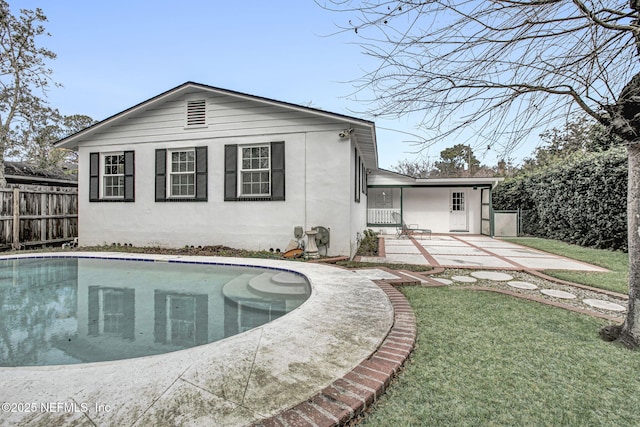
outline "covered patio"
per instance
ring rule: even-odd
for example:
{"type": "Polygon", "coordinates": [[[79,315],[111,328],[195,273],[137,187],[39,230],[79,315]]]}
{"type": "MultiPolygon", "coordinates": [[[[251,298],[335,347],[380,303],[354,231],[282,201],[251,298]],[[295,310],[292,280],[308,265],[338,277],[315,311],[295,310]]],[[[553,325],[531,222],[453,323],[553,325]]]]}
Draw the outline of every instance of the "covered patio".
{"type": "Polygon", "coordinates": [[[435,233],[480,234],[492,236],[494,231],[491,201],[491,190],[504,178],[415,178],[389,171],[378,169],[368,179],[367,226],[375,230],[387,234],[395,234],[395,228],[401,226],[394,218],[399,218],[410,227],[430,229],[435,233]]]}

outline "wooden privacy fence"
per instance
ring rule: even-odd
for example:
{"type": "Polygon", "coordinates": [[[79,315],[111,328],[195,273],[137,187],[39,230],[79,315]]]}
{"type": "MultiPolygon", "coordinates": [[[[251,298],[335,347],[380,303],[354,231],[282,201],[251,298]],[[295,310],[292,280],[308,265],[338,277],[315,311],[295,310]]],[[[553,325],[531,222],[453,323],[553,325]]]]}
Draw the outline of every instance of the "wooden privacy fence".
{"type": "Polygon", "coordinates": [[[77,230],[78,209],[77,188],[34,186],[19,186],[0,188],[0,249],[19,249],[26,246],[45,245],[66,242],[74,239],[78,235],[77,230]]]}

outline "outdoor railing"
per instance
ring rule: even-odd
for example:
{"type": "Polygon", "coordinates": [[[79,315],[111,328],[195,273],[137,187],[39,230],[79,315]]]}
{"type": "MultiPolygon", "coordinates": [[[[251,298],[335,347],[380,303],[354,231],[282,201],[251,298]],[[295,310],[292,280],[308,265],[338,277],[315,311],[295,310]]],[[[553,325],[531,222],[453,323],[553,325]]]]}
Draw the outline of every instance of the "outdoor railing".
{"type": "Polygon", "coordinates": [[[368,215],[367,220],[369,224],[396,224],[396,222],[393,218],[393,213],[400,214],[400,208],[386,209],[368,209],[368,215]]]}

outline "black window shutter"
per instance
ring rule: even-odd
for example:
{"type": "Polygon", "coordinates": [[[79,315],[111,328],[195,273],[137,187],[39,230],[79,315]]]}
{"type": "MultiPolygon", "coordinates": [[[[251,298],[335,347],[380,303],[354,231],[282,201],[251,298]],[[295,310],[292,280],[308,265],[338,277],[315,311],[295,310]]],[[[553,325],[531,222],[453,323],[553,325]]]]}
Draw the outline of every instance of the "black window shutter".
{"type": "Polygon", "coordinates": [[[196,165],[196,171],[195,184],[196,190],[195,199],[199,201],[207,201],[208,194],[207,187],[207,173],[208,175],[207,166],[207,152],[207,146],[202,147],[195,147],[196,165]]]}
{"type": "Polygon", "coordinates": [[[357,192],[357,202],[360,202],[360,194],[361,170],[361,159],[358,155],[358,167],[357,169],[358,173],[357,192]]]}
{"type": "Polygon", "coordinates": [[[357,201],[357,155],[357,150],[354,146],[354,164],[355,162],[354,171],[354,182],[355,180],[354,187],[354,201],[357,201]]]}
{"type": "Polygon", "coordinates": [[[208,338],[208,295],[196,295],[196,315],[195,334],[196,344],[199,345],[208,343],[209,339],[208,338]]]}
{"type": "Polygon", "coordinates": [[[359,187],[360,187],[359,181],[360,173],[359,157],[356,148],[354,148],[354,201],[357,203],[361,202],[360,201],[360,191],[359,187]]]}
{"type": "Polygon", "coordinates": [[[88,286],[88,336],[99,336],[99,286],[88,286]]]}
{"type": "Polygon", "coordinates": [[[271,190],[271,199],[275,201],[285,201],[285,158],[284,141],[271,142],[271,190]]]}
{"type": "Polygon", "coordinates": [[[154,341],[157,343],[161,343],[165,344],[167,341],[166,337],[167,331],[167,314],[166,303],[168,293],[156,290],[154,296],[154,341]]]}
{"type": "Polygon", "coordinates": [[[124,289],[123,304],[124,315],[125,319],[124,321],[125,323],[123,333],[123,338],[128,339],[135,340],[135,290],[130,288],[124,289]]]}
{"type": "Polygon", "coordinates": [[[155,202],[161,202],[166,201],[166,149],[156,149],[155,156],[155,202]]]}
{"type": "Polygon", "coordinates": [[[100,153],[90,153],[90,168],[89,175],[90,173],[89,188],[89,202],[99,201],[99,185],[100,187],[99,178],[99,161],[100,153]]]}
{"type": "Polygon", "coordinates": [[[224,201],[233,201],[237,200],[237,144],[225,145],[225,173],[224,178],[224,201]]]}
{"type": "Polygon", "coordinates": [[[368,175],[366,167],[364,170],[365,174],[364,185],[364,192],[368,197],[368,175]]]}
{"type": "Polygon", "coordinates": [[[361,199],[360,192],[360,187],[361,187],[360,183],[362,178],[361,175],[361,159],[359,155],[358,157],[358,182],[357,187],[358,185],[357,192],[357,202],[359,203],[361,199]]]}
{"type": "Polygon", "coordinates": [[[135,151],[124,151],[124,202],[134,202],[135,200],[135,151]]]}

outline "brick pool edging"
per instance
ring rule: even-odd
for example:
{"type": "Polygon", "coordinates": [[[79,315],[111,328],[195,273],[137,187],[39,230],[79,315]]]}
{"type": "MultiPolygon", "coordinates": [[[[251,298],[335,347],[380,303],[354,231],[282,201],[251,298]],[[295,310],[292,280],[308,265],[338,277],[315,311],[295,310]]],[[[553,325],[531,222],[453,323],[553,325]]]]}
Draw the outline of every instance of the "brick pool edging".
{"type": "Polygon", "coordinates": [[[392,285],[383,281],[373,281],[386,293],[394,309],[394,323],[385,339],[375,352],[348,373],[305,401],[288,410],[254,424],[253,427],[285,427],[289,426],[304,427],[330,427],[344,425],[362,414],[384,393],[394,376],[398,374],[404,364],[414,349],[417,331],[415,314],[405,296],[392,285]]]}

